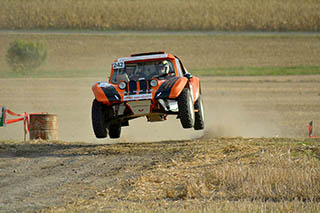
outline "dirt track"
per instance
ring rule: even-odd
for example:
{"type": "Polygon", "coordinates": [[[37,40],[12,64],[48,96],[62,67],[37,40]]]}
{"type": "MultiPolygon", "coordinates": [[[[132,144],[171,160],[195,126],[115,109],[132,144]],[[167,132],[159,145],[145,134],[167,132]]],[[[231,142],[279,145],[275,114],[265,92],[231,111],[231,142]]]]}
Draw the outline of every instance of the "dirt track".
{"type": "Polygon", "coordinates": [[[30,143],[24,143],[20,142],[23,138],[21,123],[13,124],[5,128],[0,128],[0,141],[14,139],[18,142],[0,142],[0,211],[5,211],[39,210],[45,207],[60,206],[72,201],[82,199],[88,199],[102,189],[113,184],[115,180],[133,178],[160,162],[170,161],[183,152],[181,147],[187,145],[182,141],[201,137],[210,138],[222,136],[265,137],[307,137],[307,125],[310,120],[314,120],[315,128],[314,134],[320,134],[316,126],[320,126],[320,76],[290,76],[282,77],[202,78],[202,85],[206,114],[206,132],[187,131],[182,129],[178,120],[172,118],[167,122],[149,124],[142,119],[131,122],[131,127],[123,129],[122,138],[118,140],[96,140],[92,131],[90,117],[90,108],[93,97],[91,93],[90,87],[97,79],[0,79],[0,103],[17,113],[46,111],[50,113],[58,114],[60,139],[69,142],[49,143],[39,141],[30,143]],[[143,142],[154,141],[159,142],[165,140],[179,140],[179,141],[137,145],[131,144],[120,144],[124,142],[143,142]],[[160,150],[152,149],[158,145],[163,147],[170,143],[170,150],[160,150]],[[68,143],[75,141],[85,142],[90,144],[68,143]],[[140,151],[135,153],[134,147],[139,147],[140,151]]]}
{"type": "Polygon", "coordinates": [[[12,145],[0,144],[0,176],[1,180],[0,189],[0,212],[5,211],[11,212],[15,211],[19,212],[27,210],[38,210],[48,207],[60,206],[79,199],[89,199],[95,196],[97,191],[113,185],[120,180],[134,178],[140,174],[140,171],[149,167],[160,161],[174,157],[174,152],[170,152],[164,153],[151,151],[142,153],[136,153],[130,150],[130,145],[122,145],[117,146],[103,145],[94,145],[59,143],[55,144],[43,142],[23,144],[19,143],[12,145]]]}
{"type": "MultiPolygon", "coordinates": [[[[307,123],[313,119],[316,126],[320,125],[319,107],[320,103],[320,76],[289,76],[287,77],[226,77],[202,78],[202,85],[206,114],[207,132],[214,136],[274,137],[306,137],[307,123]]],[[[123,128],[121,140],[96,140],[92,131],[90,114],[93,97],[91,90],[91,85],[100,79],[90,79],[86,78],[76,79],[69,79],[0,79],[0,103],[17,113],[28,112],[47,112],[59,115],[59,139],[67,141],[78,141],[110,143],[115,142],[139,142],[197,138],[203,134],[202,132],[195,132],[191,130],[183,130],[180,126],[179,120],[174,117],[170,117],[168,122],[148,123],[142,118],[131,122],[129,128],[123,128]]],[[[0,129],[0,140],[11,139],[23,140],[23,129],[21,123],[11,124],[8,128],[0,129]]]]}

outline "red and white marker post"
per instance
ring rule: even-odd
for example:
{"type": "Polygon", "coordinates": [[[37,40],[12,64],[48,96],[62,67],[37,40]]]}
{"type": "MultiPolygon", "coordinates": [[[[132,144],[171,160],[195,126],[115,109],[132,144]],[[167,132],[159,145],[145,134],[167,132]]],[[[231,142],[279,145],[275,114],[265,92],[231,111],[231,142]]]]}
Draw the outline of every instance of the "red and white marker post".
{"type": "Polygon", "coordinates": [[[308,130],[308,134],[309,138],[318,138],[318,136],[314,136],[312,135],[313,133],[313,121],[310,121],[309,123],[308,130]]]}

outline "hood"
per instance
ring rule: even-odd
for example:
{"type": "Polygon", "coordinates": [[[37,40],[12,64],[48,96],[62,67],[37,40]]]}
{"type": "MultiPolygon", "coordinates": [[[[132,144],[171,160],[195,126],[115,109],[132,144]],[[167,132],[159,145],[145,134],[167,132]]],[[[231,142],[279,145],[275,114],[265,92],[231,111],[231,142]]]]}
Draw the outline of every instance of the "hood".
{"type": "Polygon", "coordinates": [[[153,80],[146,80],[130,81],[126,83],[126,87],[122,90],[119,88],[118,84],[113,84],[106,82],[99,82],[93,85],[92,89],[94,93],[96,98],[99,102],[103,102],[109,105],[119,102],[128,101],[138,100],[159,99],[163,99],[168,98],[172,99],[177,97],[185,86],[187,81],[187,79],[183,77],[176,77],[166,80],[158,80],[158,86],[152,87],[150,83],[153,80]]]}

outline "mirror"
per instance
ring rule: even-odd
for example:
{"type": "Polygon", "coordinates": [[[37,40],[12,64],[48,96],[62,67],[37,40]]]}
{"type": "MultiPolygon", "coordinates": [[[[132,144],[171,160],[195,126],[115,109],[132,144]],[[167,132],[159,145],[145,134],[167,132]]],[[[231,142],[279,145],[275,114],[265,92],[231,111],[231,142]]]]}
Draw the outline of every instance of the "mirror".
{"type": "Polygon", "coordinates": [[[183,75],[185,76],[185,77],[189,79],[191,79],[193,77],[191,73],[187,73],[183,75]]]}

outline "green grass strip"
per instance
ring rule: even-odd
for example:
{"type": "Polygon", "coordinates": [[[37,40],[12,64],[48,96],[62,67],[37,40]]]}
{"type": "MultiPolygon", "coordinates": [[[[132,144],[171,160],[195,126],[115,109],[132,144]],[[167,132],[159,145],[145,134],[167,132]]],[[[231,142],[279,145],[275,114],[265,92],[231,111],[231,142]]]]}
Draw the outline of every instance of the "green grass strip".
{"type": "Polygon", "coordinates": [[[299,75],[316,75],[320,74],[320,66],[299,66],[297,67],[243,67],[223,68],[201,69],[197,69],[191,70],[191,73],[198,76],[276,76],[299,75]]]}
{"type": "MultiPolygon", "coordinates": [[[[300,75],[320,75],[320,66],[300,66],[298,67],[241,67],[223,68],[201,69],[194,69],[190,71],[193,75],[200,76],[277,76],[300,75]]],[[[8,70],[0,70],[0,78],[76,78],[83,78],[90,77],[105,78],[109,77],[109,72],[105,70],[58,70],[32,71],[24,73],[18,73],[8,70]]]]}

